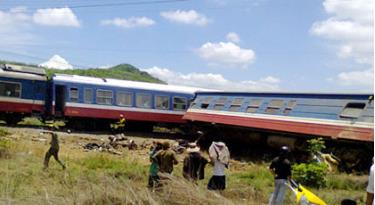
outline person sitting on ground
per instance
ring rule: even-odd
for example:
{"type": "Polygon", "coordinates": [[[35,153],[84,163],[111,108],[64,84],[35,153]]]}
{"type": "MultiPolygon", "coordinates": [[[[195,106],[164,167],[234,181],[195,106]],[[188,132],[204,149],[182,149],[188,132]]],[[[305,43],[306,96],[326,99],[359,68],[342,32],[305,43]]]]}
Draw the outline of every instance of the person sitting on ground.
{"type": "Polygon", "coordinates": [[[204,179],[204,170],[205,166],[208,162],[208,160],[203,157],[200,152],[200,148],[198,147],[196,143],[189,143],[188,146],[187,150],[188,154],[185,158],[183,162],[183,177],[189,180],[196,181],[197,179],[201,180],[204,179]]]}
{"type": "Polygon", "coordinates": [[[282,146],[280,150],[279,156],[273,159],[270,168],[275,177],[275,188],[270,201],[269,205],[282,205],[284,200],[284,197],[286,189],[286,184],[291,178],[291,165],[288,159],[287,158],[289,152],[289,148],[286,146],[282,146]]]}
{"type": "Polygon", "coordinates": [[[47,169],[48,167],[49,161],[51,156],[53,156],[55,159],[62,167],[64,169],[66,168],[64,164],[61,160],[60,161],[58,156],[59,148],[59,143],[57,134],[51,131],[47,131],[49,132],[45,132],[43,133],[47,133],[51,134],[51,140],[50,145],[51,145],[48,151],[46,152],[44,162],[44,169],[47,169]]]}
{"type": "Polygon", "coordinates": [[[173,165],[179,164],[175,153],[170,148],[170,143],[168,142],[164,142],[163,145],[163,150],[159,152],[152,157],[156,160],[157,160],[159,167],[159,172],[171,174],[173,171],[173,165]]]}
{"type": "Polygon", "coordinates": [[[212,142],[211,146],[209,148],[209,155],[214,167],[213,171],[213,175],[209,181],[207,188],[210,190],[224,190],[226,187],[225,171],[224,173],[225,168],[228,168],[230,155],[229,150],[225,144],[224,142],[212,142]]]}
{"type": "Polygon", "coordinates": [[[153,156],[162,150],[162,144],[159,142],[153,142],[153,147],[151,147],[149,154],[151,163],[149,171],[148,187],[151,188],[157,187],[159,183],[160,177],[159,179],[158,172],[159,170],[158,163],[153,156]]]}

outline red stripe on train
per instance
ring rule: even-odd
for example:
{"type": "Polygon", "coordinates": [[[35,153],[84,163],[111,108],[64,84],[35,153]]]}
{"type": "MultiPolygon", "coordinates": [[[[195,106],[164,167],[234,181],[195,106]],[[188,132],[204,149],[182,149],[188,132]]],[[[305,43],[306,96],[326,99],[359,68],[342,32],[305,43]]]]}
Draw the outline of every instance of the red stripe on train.
{"type": "Polygon", "coordinates": [[[127,111],[113,110],[109,110],[90,108],[67,107],[66,106],[64,114],[66,116],[78,117],[99,118],[114,119],[118,119],[120,114],[123,114],[127,120],[144,121],[160,122],[171,123],[186,123],[186,120],[182,119],[183,115],[177,114],[158,113],[144,112],[127,111]]]}
{"type": "Polygon", "coordinates": [[[323,124],[317,124],[305,122],[297,122],[268,119],[253,118],[234,116],[200,113],[188,112],[184,115],[184,119],[188,120],[218,123],[223,124],[240,126],[244,127],[264,129],[269,130],[312,135],[344,139],[367,141],[374,141],[374,133],[373,129],[369,128],[365,128],[342,126],[331,125],[323,124]]]}
{"type": "Polygon", "coordinates": [[[30,112],[35,111],[42,112],[44,109],[44,105],[34,104],[28,103],[24,103],[8,102],[0,101],[0,112],[8,112],[27,113],[32,113],[30,112]]]}

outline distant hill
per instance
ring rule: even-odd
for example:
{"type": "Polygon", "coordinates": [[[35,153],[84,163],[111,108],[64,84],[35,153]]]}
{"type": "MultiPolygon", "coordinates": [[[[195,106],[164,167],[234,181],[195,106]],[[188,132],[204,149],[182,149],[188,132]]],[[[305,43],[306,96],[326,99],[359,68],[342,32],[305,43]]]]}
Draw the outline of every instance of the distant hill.
{"type": "MultiPolygon", "coordinates": [[[[105,69],[100,68],[78,69],[67,70],[51,69],[45,69],[48,76],[51,76],[56,73],[63,74],[79,75],[84,76],[88,76],[102,78],[112,78],[117,79],[137,81],[157,83],[166,84],[165,82],[158,79],[143,71],[141,71],[137,68],[129,64],[121,64],[105,69]]],[[[36,65],[28,64],[17,62],[13,62],[0,60],[0,64],[12,64],[30,66],[35,67],[39,67],[36,65]]]]}

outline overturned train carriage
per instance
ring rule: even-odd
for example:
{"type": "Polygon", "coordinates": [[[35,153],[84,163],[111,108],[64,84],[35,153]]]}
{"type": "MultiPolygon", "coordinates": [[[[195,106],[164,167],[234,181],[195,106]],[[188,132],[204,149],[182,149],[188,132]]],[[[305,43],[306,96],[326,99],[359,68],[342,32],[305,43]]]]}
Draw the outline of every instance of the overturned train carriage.
{"type": "Polygon", "coordinates": [[[235,139],[241,142],[256,142],[256,146],[263,144],[276,148],[282,145],[288,145],[293,149],[304,147],[306,140],[315,137],[323,137],[327,143],[339,141],[345,143],[349,143],[352,148],[354,144],[366,144],[372,146],[374,138],[373,129],[373,94],[348,94],[300,93],[264,93],[216,92],[197,92],[194,100],[184,117],[195,125],[208,132],[216,129],[216,134],[225,135],[226,139],[233,142],[235,139]]]}

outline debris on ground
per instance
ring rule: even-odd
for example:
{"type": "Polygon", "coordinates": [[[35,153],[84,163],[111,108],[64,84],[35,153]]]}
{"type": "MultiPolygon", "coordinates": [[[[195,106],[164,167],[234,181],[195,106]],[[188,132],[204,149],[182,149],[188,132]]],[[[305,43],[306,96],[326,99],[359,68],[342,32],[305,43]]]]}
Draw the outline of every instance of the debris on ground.
{"type": "Polygon", "coordinates": [[[117,149],[126,148],[126,147],[130,150],[135,150],[139,147],[138,146],[133,139],[128,139],[125,135],[121,134],[119,135],[112,135],[108,137],[109,142],[103,142],[99,144],[94,142],[90,142],[83,145],[84,150],[104,151],[114,154],[120,155],[123,153],[117,149]]]}

